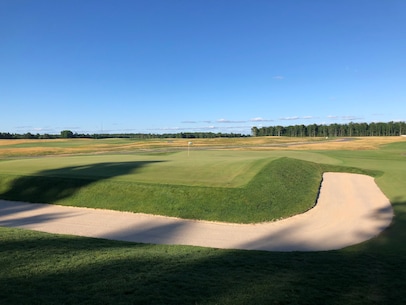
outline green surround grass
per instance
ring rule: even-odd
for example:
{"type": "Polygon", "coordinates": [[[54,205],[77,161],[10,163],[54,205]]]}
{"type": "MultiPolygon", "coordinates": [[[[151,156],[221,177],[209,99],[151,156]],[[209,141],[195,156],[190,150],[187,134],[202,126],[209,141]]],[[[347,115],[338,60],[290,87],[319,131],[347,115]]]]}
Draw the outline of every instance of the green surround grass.
{"type": "Polygon", "coordinates": [[[404,287],[406,280],[406,142],[382,147],[379,151],[326,151],[317,153],[344,167],[335,167],[336,170],[347,170],[347,166],[361,168],[378,174],[375,180],[391,201],[395,211],[395,217],[390,227],[377,237],[367,242],[337,251],[301,253],[274,253],[254,251],[220,250],[196,247],[136,244],[86,238],[55,235],[17,229],[0,228],[0,303],[9,304],[250,304],[322,304],[326,305],[347,304],[406,304],[406,293],[404,287]]]}
{"type": "MultiPolygon", "coordinates": [[[[272,221],[308,211],[315,204],[323,172],[343,170],[334,165],[321,164],[290,158],[282,157],[283,153],[216,151],[195,151],[189,158],[185,152],[166,155],[109,155],[37,158],[12,160],[0,164],[0,197],[6,199],[24,201],[108,209],[164,215],[183,218],[242,223],[272,221]]],[[[299,154],[286,153],[287,156],[296,156],[308,160],[335,160],[330,158],[322,158],[320,154],[303,152],[299,154]]]]}
{"type": "MultiPolygon", "coordinates": [[[[49,175],[41,176],[0,176],[0,180],[3,187],[1,198],[31,202],[54,203],[65,205],[80,206],[157,214],[185,218],[247,223],[269,221],[287,217],[306,211],[314,205],[317,196],[322,174],[327,167],[314,163],[288,158],[280,158],[269,161],[246,185],[236,188],[197,186],[153,183],[138,183],[131,181],[99,178],[98,180],[55,177],[49,175]]],[[[89,170],[93,173],[113,167],[109,164],[100,168],[89,170]]],[[[113,172],[118,170],[114,168],[113,172]]]]}

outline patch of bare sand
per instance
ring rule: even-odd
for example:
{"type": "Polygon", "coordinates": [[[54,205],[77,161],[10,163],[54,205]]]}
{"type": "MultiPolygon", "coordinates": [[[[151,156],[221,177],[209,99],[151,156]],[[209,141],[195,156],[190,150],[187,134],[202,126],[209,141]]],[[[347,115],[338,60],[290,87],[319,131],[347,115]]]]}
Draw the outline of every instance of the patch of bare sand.
{"type": "Polygon", "coordinates": [[[313,251],[338,249],[365,241],[377,235],[390,225],[393,215],[391,204],[375,183],[372,177],[357,174],[335,173],[325,173],[319,197],[316,206],[308,212],[290,218],[275,222],[255,224],[235,224],[181,219],[143,214],[42,204],[31,204],[0,200],[0,226],[16,227],[52,233],[66,234],[143,243],[188,245],[220,248],[273,251],[313,251]]]}

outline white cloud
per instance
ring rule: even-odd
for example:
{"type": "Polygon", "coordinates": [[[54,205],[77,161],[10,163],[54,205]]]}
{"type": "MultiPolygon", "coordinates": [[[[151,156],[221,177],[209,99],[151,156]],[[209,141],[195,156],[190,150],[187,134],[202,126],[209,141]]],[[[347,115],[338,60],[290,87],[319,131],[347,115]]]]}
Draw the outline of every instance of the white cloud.
{"type": "Polygon", "coordinates": [[[278,76],[273,76],[273,79],[277,80],[281,80],[285,79],[285,77],[280,75],[276,75],[278,76]]]}
{"type": "Polygon", "coordinates": [[[301,118],[297,116],[293,116],[291,117],[285,117],[279,119],[281,120],[297,120],[301,118]]]}
{"type": "Polygon", "coordinates": [[[28,126],[17,126],[14,128],[19,129],[30,129],[34,127],[30,126],[26,125],[28,126]]]}
{"type": "Polygon", "coordinates": [[[219,123],[244,123],[247,121],[236,121],[224,119],[223,118],[216,121],[219,123]]]}
{"type": "Polygon", "coordinates": [[[261,117],[256,117],[258,118],[253,118],[249,120],[252,122],[269,122],[273,120],[271,120],[265,119],[261,117]]]}
{"type": "Polygon", "coordinates": [[[162,128],[150,128],[146,130],[150,130],[163,131],[177,131],[181,129],[178,127],[164,127],[162,128]]]}
{"type": "Polygon", "coordinates": [[[342,116],[342,118],[341,116],[342,120],[358,120],[362,119],[362,117],[350,116],[342,116]]]}
{"type": "Polygon", "coordinates": [[[352,120],[360,120],[364,118],[355,116],[351,115],[341,116],[328,115],[327,118],[330,119],[347,120],[351,121],[352,120]]]}

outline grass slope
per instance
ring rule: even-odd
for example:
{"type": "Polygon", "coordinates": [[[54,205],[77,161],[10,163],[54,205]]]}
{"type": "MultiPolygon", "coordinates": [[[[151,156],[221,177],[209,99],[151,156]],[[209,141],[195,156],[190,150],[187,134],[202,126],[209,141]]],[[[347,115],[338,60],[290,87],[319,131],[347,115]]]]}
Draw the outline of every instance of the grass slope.
{"type": "MultiPolygon", "coordinates": [[[[204,187],[166,184],[136,183],[129,181],[81,179],[66,178],[47,176],[28,176],[16,177],[8,175],[0,176],[0,184],[3,190],[0,197],[5,199],[31,202],[54,203],[65,205],[81,206],[165,215],[184,218],[199,219],[244,223],[261,222],[284,218],[303,212],[311,208],[315,203],[323,171],[336,169],[335,167],[289,158],[280,158],[267,163],[249,183],[240,188],[204,187]]],[[[108,170],[112,165],[107,165],[97,171],[108,170]]]]}

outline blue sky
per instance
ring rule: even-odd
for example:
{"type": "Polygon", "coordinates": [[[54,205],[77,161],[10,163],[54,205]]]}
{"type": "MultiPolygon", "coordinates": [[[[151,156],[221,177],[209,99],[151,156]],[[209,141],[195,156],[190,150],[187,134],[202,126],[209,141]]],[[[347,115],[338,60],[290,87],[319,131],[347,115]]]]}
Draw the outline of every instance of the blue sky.
{"type": "Polygon", "coordinates": [[[406,1],[400,0],[307,0],[267,1],[213,0],[85,0],[1,0],[0,6],[0,132],[25,133],[58,133],[66,128],[79,133],[119,132],[168,133],[186,131],[249,133],[252,126],[370,122],[406,121],[406,1]]]}

